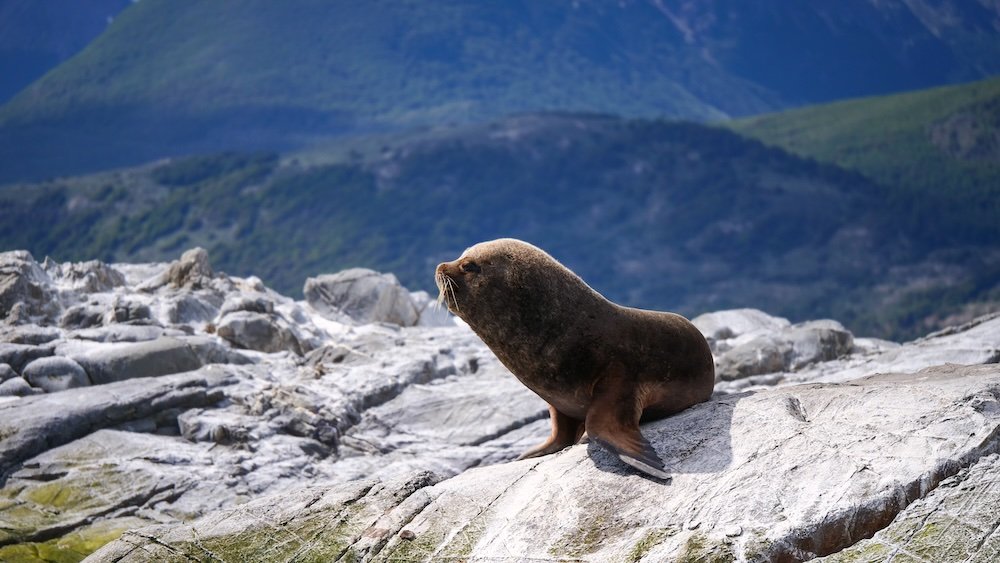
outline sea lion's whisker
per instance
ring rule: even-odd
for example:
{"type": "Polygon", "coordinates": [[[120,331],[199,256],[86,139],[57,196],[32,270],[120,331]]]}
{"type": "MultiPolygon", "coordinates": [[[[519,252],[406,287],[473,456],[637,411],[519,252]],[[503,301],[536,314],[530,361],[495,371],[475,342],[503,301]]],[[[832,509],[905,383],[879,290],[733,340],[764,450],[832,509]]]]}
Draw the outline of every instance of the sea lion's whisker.
{"type": "Polygon", "coordinates": [[[437,305],[439,306],[443,303],[445,296],[445,288],[446,284],[445,279],[446,279],[444,274],[438,273],[436,276],[436,284],[439,289],[439,294],[437,300],[437,305]]]}
{"type": "Polygon", "coordinates": [[[438,273],[436,276],[436,281],[439,289],[439,293],[436,305],[439,307],[445,300],[446,296],[450,295],[451,299],[455,306],[456,312],[460,311],[457,300],[457,296],[455,291],[455,287],[457,284],[451,277],[443,273],[438,273]]]}
{"type": "Polygon", "coordinates": [[[455,288],[456,282],[449,277],[448,278],[448,287],[451,293],[452,300],[455,306],[456,313],[461,312],[457,299],[457,294],[456,296],[455,288]]]}

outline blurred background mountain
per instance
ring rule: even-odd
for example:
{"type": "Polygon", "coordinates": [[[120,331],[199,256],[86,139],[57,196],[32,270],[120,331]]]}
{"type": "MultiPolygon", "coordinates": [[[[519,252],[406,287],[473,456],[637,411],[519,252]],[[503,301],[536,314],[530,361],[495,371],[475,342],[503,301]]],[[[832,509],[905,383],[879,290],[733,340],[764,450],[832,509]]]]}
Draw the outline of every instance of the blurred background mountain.
{"type": "Polygon", "coordinates": [[[256,274],[286,293],[298,294],[305,276],[357,265],[393,271],[411,288],[432,290],[431,267],[477,241],[502,235],[526,238],[550,250],[610,298],[631,305],[675,310],[690,315],[721,307],[753,306],[797,319],[834,316],[856,332],[904,339],[997,308],[1000,295],[1000,79],[1000,13],[1000,4],[989,0],[697,1],[370,1],[366,2],[142,0],[134,3],[9,0],[0,7],[0,61],[3,65],[0,119],[0,245],[64,259],[156,260],[197,244],[208,248],[214,263],[233,274],[256,274]]]}

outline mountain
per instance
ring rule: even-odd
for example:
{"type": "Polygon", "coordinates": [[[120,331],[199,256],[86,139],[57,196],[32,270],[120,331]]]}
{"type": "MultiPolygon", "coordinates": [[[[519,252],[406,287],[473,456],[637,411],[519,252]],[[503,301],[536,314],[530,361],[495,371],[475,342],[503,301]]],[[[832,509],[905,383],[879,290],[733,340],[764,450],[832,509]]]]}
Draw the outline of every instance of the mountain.
{"type": "Polygon", "coordinates": [[[0,181],[45,177],[139,163],[161,157],[220,150],[286,150],[320,137],[393,130],[431,124],[479,122],[515,112],[547,110],[605,112],[634,117],[681,117],[700,120],[749,115],[808,103],[971,80],[1000,72],[1000,6],[980,0],[845,0],[838,3],[765,1],[737,4],[720,0],[692,3],[661,0],[463,2],[459,0],[338,2],[248,0],[240,3],[184,0],[143,0],[124,10],[107,31],[83,51],[27,88],[0,110],[0,181]]]}
{"type": "Polygon", "coordinates": [[[3,71],[0,81],[0,102],[6,101],[19,91],[59,64],[78,52],[102,32],[119,12],[130,4],[132,0],[92,0],[85,2],[73,0],[6,0],[0,4],[0,67],[3,71]]]}
{"type": "Polygon", "coordinates": [[[504,236],[523,238],[544,247],[612,299],[631,306],[675,310],[688,315],[719,308],[756,306],[794,319],[834,317],[858,333],[906,338],[966,317],[999,300],[1000,260],[975,238],[942,242],[920,237],[889,190],[855,172],[789,154],[723,129],[695,124],[574,114],[528,114],[481,125],[446,128],[403,136],[373,137],[361,143],[283,156],[267,153],[187,157],[109,173],[10,186],[0,191],[0,247],[25,249],[61,260],[162,260],[196,244],[206,248],[217,266],[236,275],[256,274],[284,292],[298,294],[306,276],[360,265],[395,272],[408,288],[434,290],[431,271],[439,261],[452,259],[473,242],[504,236]]]}
{"type": "Polygon", "coordinates": [[[912,229],[923,231],[923,236],[937,241],[974,240],[996,247],[1000,242],[1000,77],[975,83],[889,96],[860,99],[810,107],[735,121],[728,125],[735,131],[799,155],[859,172],[888,189],[892,197],[905,207],[912,229]]]}

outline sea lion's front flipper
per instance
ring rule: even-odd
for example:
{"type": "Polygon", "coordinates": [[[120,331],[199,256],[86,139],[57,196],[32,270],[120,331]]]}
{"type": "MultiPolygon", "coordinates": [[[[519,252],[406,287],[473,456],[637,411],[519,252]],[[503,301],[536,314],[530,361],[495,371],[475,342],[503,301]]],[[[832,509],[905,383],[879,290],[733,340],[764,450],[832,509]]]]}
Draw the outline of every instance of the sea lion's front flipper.
{"type": "Polygon", "coordinates": [[[670,474],[666,470],[665,465],[647,440],[640,433],[638,424],[641,414],[641,406],[635,396],[634,387],[629,382],[613,377],[606,377],[595,386],[590,408],[585,421],[586,433],[591,439],[613,452],[625,463],[647,474],[660,479],[671,479],[670,474]]]}
{"type": "Polygon", "coordinates": [[[517,459],[521,460],[545,455],[558,452],[575,443],[583,425],[581,421],[573,419],[561,413],[550,405],[549,407],[552,431],[548,439],[537,446],[521,454],[517,459]]]}

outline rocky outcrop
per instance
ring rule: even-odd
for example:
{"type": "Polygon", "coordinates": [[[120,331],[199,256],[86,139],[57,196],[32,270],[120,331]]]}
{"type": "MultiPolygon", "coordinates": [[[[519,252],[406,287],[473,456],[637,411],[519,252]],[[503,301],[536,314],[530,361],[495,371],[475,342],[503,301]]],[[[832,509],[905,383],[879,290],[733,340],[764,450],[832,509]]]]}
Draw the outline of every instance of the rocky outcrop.
{"type": "Polygon", "coordinates": [[[869,539],[864,539],[847,549],[822,559],[827,562],[864,562],[888,560],[914,556],[926,561],[979,561],[986,562],[1000,560],[1000,511],[996,511],[1000,503],[1000,455],[994,454],[984,457],[945,480],[927,496],[914,502],[898,515],[892,523],[869,539]]]}
{"type": "MultiPolygon", "coordinates": [[[[550,457],[470,470],[444,481],[420,472],[385,482],[363,481],[325,489],[311,489],[280,501],[265,499],[188,524],[132,531],[94,555],[93,561],[184,560],[208,552],[233,561],[268,553],[268,557],[326,560],[533,560],[658,561],[681,560],[799,560],[837,552],[883,528],[915,501],[927,495],[944,480],[975,466],[1000,447],[1000,366],[945,366],[916,373],[873,376],[845,385],[828,384],[788,387],[772,391],[724,396],[642,429],[665,460],[674,478],[665,484],[638,476],[596,445],[573,447],[550,457]]],[[[986,519],[995,525],[995,511],[986,519]]]]}
{"type": "Polygon", "coordinates": [[[391,276],[346,274],[342,301],[295,302],[268,289],[259,279],[230,277],[212,270],[205,254],[195,251],[170,264],[34,263],[27,253],[14,253],[18,275],[39,297],[0,327],[0,560],[76,560],[131,529],[95,559],[205,557],[229,560],[289,558],[448,559],[527,558],[654,561],[709,553],[748,558],[755,553],[789,559],[835,552],[876,531],[939,492],[938,481],[975,474],[976,459],[987,460],[996,434],[996,368],[945,366],[941,363],[983,364],[1000,360],[1000,317],[990,317],[904,345],[854,337],[832,320],[796,324],[752,310],[721,311],[695,319],[712,343],[721,377],[714,400],[643,429],[675,474],[669,485],[646,480],[611,458],[597,445],[579,446],[539,460],[506,464],[549,432],[546,405],[510,375],[468,328],[456,323],[424,293],[407,293],[391,276]],[[772,365],[740,371],[750,353],[781,358],[772,365]],[[42,374],[83,385],[42,385],[42,374]]]}
{"type": "Polygon", "coordinates": [[[0,319],[12,324],[28,322],[34,316],[44,314],[49,296],[46,291],[48,279],[46,273],[34,260],[33,256],[28,251],[11,251],[0,253],[0,319]]]}
{"type": "Polygon", "coordinates": [[[793,325],[786,319],[772,316],[756,309],[740,309],[706,314],[697,317],[692,321],[706,336],[716,357],[717,379],[728,381],[759,375],[795,371],[814,363],[832,360],[849,354],[854,348],[853,335],[838,322],[831,320],[811,321],[793,325]]]}
{"type": "Polygon", "coordinates": [[[310,305],[323,316],[332,320],[341,320],[343,314],[360,323],[386,322],[404,326],[413,326],[419,322],[420,312],[409,294],[392,274],[383,274],[363,268],[354,268],[339,273],[306,279],[303,292],[310,305]]]}

